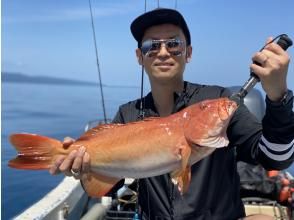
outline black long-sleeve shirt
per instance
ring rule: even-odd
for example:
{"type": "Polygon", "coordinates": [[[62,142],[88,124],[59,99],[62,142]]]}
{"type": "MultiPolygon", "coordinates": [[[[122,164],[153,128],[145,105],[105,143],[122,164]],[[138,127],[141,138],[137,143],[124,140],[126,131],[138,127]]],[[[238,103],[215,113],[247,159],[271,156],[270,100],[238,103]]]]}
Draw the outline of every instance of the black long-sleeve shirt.
{"type": "MultiPolygon", "coordinates": [[[[230,142],[228,147],[220,148],[216,149],[213,153],[195,164],[191,168],[191,182],[187,193],[181,195],[176,187],[171,181],[169,174],[148,178],[140,179],[139,184],[139,204],[143,214],[143,218],[152,220],[159,219],[193,220],[197,219],[220,220],[225,220],[236,219],[245,216],[244,207],[240,197],[239,188],[240,183],[236,163],[236,154],[239,160],[255,164],[260,164],[267,169],[284,169],[290,166],[294,158],[294,114],[292,110],[293,104],[293,96],[290,90],[290,96],[285,103],[278,104],[266,99],[266,112],[261,124],[249,111],[245,105],[240,105],[230,122],[227,133],[230,142]]],[[[207,99],[230,96],[230,91],[222,87],[201,85],[184,82],[184,92],[174,94],[174,113],[190,105],[201,101],[207,99]]],[[[140,100],[135,100],[121,106],[114,119],[114,123],[125,123],[140,120],[140,100]]],[[[145,117],[155,116],[159,116],[154,104],[152,95],[150,92],[144,99],[144,109],[145,117]]]]}

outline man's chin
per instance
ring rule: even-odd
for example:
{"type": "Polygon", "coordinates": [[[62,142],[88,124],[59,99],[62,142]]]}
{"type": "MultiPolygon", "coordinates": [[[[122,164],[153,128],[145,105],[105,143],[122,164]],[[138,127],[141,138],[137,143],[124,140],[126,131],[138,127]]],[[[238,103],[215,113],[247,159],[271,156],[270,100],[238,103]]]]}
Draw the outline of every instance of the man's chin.
{"type": "Polygon", "coordinates": [[[167,80],[171,79],[175,77],[175,74],[170,73],[166,72],[160,72],[162,73],[158,73],[155,75],[153,77],[158,80],[167,80]]]}
{"type": "Polygon", "coordinates": [[[171,77],[177,75],[176,71],[174,71],[176,70],[170,67],[166,67],[168,68],[157,68],[153,73],[154,76],[159,77],[171,77]]]}
{"type": "Polygon", "coordinates": [[[175,74],[171,74],[163,73],[159,73],[161,74],[157,74],[152,76],[153,80],[152,81],[165,84],[169,84],[170,82],[174,82],[176,79],[176,81],[180,78],[175,74]]]}

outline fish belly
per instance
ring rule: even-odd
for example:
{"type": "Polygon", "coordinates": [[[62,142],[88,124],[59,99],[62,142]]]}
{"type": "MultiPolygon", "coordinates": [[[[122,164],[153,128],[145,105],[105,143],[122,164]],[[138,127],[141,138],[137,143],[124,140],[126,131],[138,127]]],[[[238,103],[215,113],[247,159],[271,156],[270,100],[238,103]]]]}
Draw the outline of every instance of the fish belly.
{"type": "Polygon", "coordinates": [[[136,158],[131,158],[126,161],[120,160],[122,161],[115,161],[111,163],[105,164],[101,164],[98,166],[91,167],[93,171],[104,175],[112,177],[125,178],[143,178],[148,177],[155,176],[167,173],[171,171],[179,168],[181,163],[181,159],[173,155],[167,153],[160,155],[147,155],[144,159],[136,158]]]}
{"type": "Polygon", "coordinates": [[[108,140],[100,146],[107,146],[99,150],[99,155],[96,155],[94,161],[91,165],[92,171],[108,176],[122,178],[128,177],[131,178],[139,178],[155,176],[170,172],[179,168],[181,163],[180,146],[179,141],[181,134],[171,128],[167,129],[165,125],[155,126],[151,128],[136,128],[131,131],[127,131],[127,129],[118,129],[117,133],[113,133],[113,138],[108,140]]]}

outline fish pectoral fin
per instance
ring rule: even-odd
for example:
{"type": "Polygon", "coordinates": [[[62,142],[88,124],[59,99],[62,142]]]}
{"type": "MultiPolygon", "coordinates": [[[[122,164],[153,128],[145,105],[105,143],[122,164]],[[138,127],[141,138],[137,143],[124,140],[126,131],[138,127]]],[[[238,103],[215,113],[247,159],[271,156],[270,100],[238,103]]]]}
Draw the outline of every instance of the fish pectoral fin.
{"type": "Polygon", "coordinates": [[[191,156],[191,149],[189,145],[185,144],[180,146],[179,151],[180,154],[182,159],[180,169],[176,170],[171,173],[172,182],[178,185],[178,188],[181,193],[182,194],[186,192],[187,192],[190,183],[191,177],[191,168],[189,164],[190,154],[191,156]]]}
{"type": "Polygon", "coordinates": [[[171,174],[172,182],[176,185],[178,186],[178,190],[179,190],[181,194],[183,194],[188,191],[189,185],[190,185],[191,175],[191,167],[189,166],[187,166],[185,170],[177,171],[176,171],[171,174]]]}
{"type": "Polygon", "coordinates": [[[105,195],[112,189],[114,185],[120,181],[120,179],[112,177],[110,177],[95,173],[91,172],[88,174],[84,174],[81,179],[82,185],[87,194],[91,197],[98,198],[99,198],[105,195]]]}

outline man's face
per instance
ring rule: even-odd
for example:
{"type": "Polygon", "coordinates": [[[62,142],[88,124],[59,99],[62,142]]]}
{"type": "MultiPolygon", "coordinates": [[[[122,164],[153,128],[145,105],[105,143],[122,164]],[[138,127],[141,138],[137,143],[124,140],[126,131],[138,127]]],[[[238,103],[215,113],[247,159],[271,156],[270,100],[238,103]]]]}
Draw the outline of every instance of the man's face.
{"type": "Polygon", "coordinates": [[[191,46],[186,47],[186,40],[184,35],[181,29],[177,26],[170,24],[163,24],[148,28],[145,32],[143,37],[142,42],[149,40],[153,40],[156,42],[162,42],[158,48],[156,51],[146,55],[142,55],[141,49],[137,49],[136,53],[140,64],[143,64],[148,75],[151,81],[155,81],[168,82],[171,80],[178,80],[182,81],[186,62],[190,61],[192,50],[191,46]],[[168,48],[168,43],[164,40],[170,40],[173,39],[177,39],[183,42],[182,49],[180,56],[174,53],[172,48],[168,48]]]}

